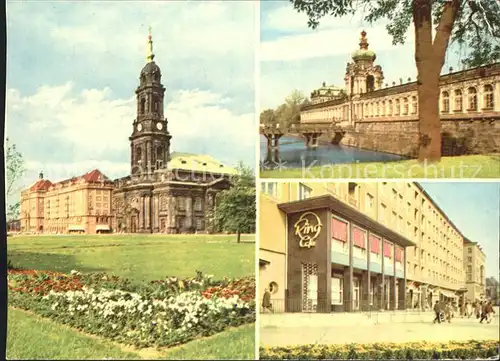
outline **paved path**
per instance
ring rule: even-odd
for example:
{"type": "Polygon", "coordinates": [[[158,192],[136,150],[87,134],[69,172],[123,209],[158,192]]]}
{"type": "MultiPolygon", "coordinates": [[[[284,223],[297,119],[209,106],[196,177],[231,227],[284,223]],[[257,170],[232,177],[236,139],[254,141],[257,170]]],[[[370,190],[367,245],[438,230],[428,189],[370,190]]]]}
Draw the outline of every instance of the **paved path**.
{"type": "Polygon", "coordinates": [[[373,325],[352,326],[310,327],[312,326],[288,327],[264,326],[260,328],[260,344],[264,346],[278,346],[308,344],[316,343],[323,344],[365,343],[384,342],[406,342],[417,341],[444,342],[452,340],[463,341],[474,339],[499,339],[499,319],[497,315],[490,324],[481,324],[475,319],[469,319],[453,318],[452,323],[434,324],[430,321],[426,323],[393,323],[373,325]]]}

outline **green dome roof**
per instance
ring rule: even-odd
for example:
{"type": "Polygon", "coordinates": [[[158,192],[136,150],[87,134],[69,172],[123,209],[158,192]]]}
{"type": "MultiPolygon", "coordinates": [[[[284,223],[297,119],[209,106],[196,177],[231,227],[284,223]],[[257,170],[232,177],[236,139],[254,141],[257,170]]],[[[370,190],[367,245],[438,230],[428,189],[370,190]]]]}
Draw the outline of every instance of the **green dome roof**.
{"type": "Polygon", "coordinates": [[[358,49],[352,53],[352,59],[355,60],[369,60],[373,61],[376,59],[376,55],[374,51],[366,49],[358,49]]]}
{"type": "Polygon", "coordinates": [[[352,53],[352,58],[354,61],[361,60],[368,60],[373,61],[376,59],[376,55],[374,51],[368,49],[368,42],[366,38],[366,32],[363,30],[361,33],[360,43],[359,44],[360,48],[352,53]]]}

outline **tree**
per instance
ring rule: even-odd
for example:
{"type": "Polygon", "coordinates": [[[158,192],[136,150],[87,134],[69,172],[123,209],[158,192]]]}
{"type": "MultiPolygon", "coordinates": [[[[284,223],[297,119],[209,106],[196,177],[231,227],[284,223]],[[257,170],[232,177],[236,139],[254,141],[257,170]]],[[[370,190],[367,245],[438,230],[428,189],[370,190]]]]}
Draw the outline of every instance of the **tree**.
{"type": "Polygon", "coordinates": [[[309,104],[309,99],[306,98],[303,93],[297,90],[293,90],[285,99],[284,103],[278,106],[276,110],[267,109],[260,113],[260,123],[266,125],[278,125],[279,123],[280,128],[287,129],[293,124],[298,124],[300,121],[300,108],[304,105],[309,104]]]}
{"type": "Polygon", "coordinates": [[[22,155],[16,148],[16,144],[9,144],[9,138],[6,138],[6,201],[7,216],[9,220],[13,220],[19,218],[20,202],[17,202],[13,204],[9,204],[9,198],[21,189],[17,185],[17,184],[24,174],[26,170],[24,164],[24,160],[22,155]]]}
{"type": "Polygon", "coordinates": [[[415,58],[417,70],[417,84],[419,116],[419,160],[438,161],[441,156],[441,126],[439,114],[439,79],[450,40],[457,43],[462,47],[467,46],[468,53],[463,61],[463,65],[476,66],[491,63],[500,60],[500,6],[498,1],[490,0],[327,0],[316,1],[307,0],[290,0],[297,11],[306,13],[309,18],[308,26],[314,29],[319,25],[319,20],[326,15],[340,17],[362,11],[367,14],[364,18],[369,24],[385,17],[389,22],[386,29],[393,38],[393,44],[404,44],[407,31],[413,21],[415,36],[415,58]],[[434,39],[432,39],[433,24],[437,24],[434,39]]]}
{"type": "Polygon", "coordinates": [[[256,216],[256,201],[255,178],[252,170],[240,163],[237,169],[239,173],[231,179],[233,186],[229,189],[220,192],[216,199],[215,222],[216,228],[222,231],[233,232],[237,234],[237,242],[240,243],[241,239],[241,233],[254,233],[256,228],[255,222],[256,216]]]}
{"type": "Polygon", "coordinates": [[[276,118],[275,111],[272,109],[267,109],[263,111],[262,111],[260,115],[260,124],[268,126],[271,125],[275,125],[276,123],[276,118]]]}

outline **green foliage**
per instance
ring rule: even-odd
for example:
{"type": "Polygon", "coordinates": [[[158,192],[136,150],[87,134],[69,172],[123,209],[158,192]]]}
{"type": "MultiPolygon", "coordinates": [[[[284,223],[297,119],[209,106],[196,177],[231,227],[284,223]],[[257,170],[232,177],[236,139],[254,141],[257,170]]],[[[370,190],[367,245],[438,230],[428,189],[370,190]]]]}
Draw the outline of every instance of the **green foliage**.
{"type": "Polygon", "coordinates": [[[284,347],[260,347],[260,359],[265,359],[280,360],[285,359],[289,360],[306,359],[347,359],[370,360],[407,359],[407,360],[418,359],[466,359],[485,358],[498,355],[499,351],[499,345],[498,340],[476,341],[473,340],[464,342],[434,343],[421,342],[399,343],[352,344],[344,345],[319,345],[321,344],[284,347]]]}
{"type": "MultiPolygon", "coordinates": [[[[470,67],[492,63],[500,60],[500,2],[487,0],[458,0],[460,4],[460,9],[454,24],[450,42],[459,44],[466,52],[466,56],[462,61],[465,66],[470,67]]],[[[361,11],[365,14],[364,20],[370,23],[383,19],[389,20],[386,26],[388,33],[393,39],[393,44],[403,44],[406,39],[408,29],[413,21],[413,0],[327,0],[319,1],[297,0],[290,0],[297,11],[306,13],[309,19],[308,26],[314,29],[319,26],[321,18],[327,16],[340,17],[354,14],[361,11]]],[[[435,25],[439,23],[445,5],[450,5],[452,1],[448,0],[428,0],[432,2],[433,16],[433,21],[435,25]]]]}
{"type": "Polygon", "coordinates": [[[22,154],[17,149],[15,144],[9,144],[9,138],[6,138],[5,146],[6,150],[5,161],[6,159],[6,182],[5,186],[6,198],[7,220],[11,220],[19,218],[19,209],[20,205],[19,202],[12,204],[8,204],[8,198],[20,190],[16,185],[20,180],[26,171],[25,164],[22,154]]]}
{"type": "Polygon", "coordinates": [[[255,233],[256,203],[255,180],[253,171],[249,168],[240,163],[238,167],[238,174],[232,178],[232,187],[219,193],[216,199],[216,203],[214,221],[216,230],[225,232],[238,233],[255,233]]]}
{"type": "Polygon", "coordinates": [[[19,219],[20,213],[20,202],[16,202],[16,203],[8,205],[7,214],[6,212],[7,218],[7,220],[15,220],[19,219]]]}
{"type": "Polygon", "coordinates": [[[260,115],[260,124],[267,125],[275,125],[276,123],[276,114],[274,110],[272,109],[267,109],[263,111],[262,111],[260,115]]]}

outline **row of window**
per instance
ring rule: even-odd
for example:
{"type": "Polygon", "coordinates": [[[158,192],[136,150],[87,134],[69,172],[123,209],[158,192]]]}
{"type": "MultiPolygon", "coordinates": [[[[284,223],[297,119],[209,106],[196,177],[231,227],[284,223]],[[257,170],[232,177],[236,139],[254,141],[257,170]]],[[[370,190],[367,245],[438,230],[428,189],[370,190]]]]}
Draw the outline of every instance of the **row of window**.
{"type": "MultiPolygon", "coordinates": [[[[416,115],[418,112],[418,100],[417,95],[400,99],[376,101],[353,105],[356,118],[386,116],[399,116],[416,115]]],[[[483,102],[482,109],[487,110],[494,109],[495,102],[494,97],[494,88],[492,84],[486,84],[481,89],[479,94],[476,87],[470,86],[466,91],[467,111],[479,111],[478,96],[482,95],[483,102]]],[[[348,110],[343,107],[339,107],[334,109],[318,111],[311,113],[305,113],[301,116],[305,119],[331,119],[339,118],[348,119],[348,110]]],[[[464,95],[461,89],[453,90],[454,112],[463,112],[464,95]]],[[[450,113],[451,95],[449,91],[443,91],[441,94],[441,113],[450,113]]]]}

